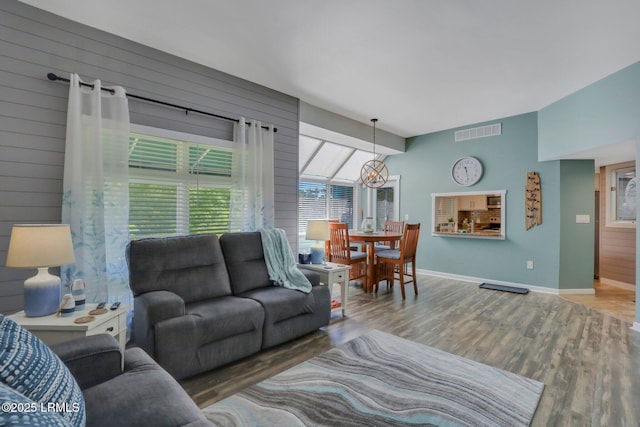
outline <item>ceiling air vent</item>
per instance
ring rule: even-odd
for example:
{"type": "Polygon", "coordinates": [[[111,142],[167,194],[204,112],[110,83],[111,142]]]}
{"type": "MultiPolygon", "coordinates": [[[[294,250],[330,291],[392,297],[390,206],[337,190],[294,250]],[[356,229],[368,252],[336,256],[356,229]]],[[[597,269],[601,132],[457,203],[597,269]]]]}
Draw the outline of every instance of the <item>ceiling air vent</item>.
{"type": "Polygon", "coordinates": [[[501,135],[501,123],[497,123],[490,125],[460,130],[455,132],[455,142],[457,142],[474,139],[493,136],[501,135]]]}

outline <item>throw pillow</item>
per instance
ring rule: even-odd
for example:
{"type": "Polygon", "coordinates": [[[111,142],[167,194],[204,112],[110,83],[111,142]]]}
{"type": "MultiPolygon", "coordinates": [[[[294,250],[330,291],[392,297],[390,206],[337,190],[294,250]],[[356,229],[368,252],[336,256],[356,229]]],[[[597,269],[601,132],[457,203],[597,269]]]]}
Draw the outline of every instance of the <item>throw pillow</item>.
{"type": "Polygon", "coordinates": [[[39,405],[44,411],[55,412],[73,425],[78,426],[84,426],[86,420],[85,405],[83,396],[79,386],[65,365],[42,341],[13,321],[0,314],[0,381],[39,405]]]}
{"type": "Polygon", "coordinates": [[[0,425],[5,426],[27,426],[58,427],[68,427],[73,426],[56,412],[50,412],[42,409],[39,403],[34,402],[0,381],[0,425]]]}

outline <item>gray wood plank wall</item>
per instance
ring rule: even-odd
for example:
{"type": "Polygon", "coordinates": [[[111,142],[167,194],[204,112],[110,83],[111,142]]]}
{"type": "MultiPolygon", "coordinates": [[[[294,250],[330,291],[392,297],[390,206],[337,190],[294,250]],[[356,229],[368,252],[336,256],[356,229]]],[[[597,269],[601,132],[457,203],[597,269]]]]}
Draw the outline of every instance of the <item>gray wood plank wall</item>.
{"type": "MultiPolygon", "coordinates": [[[[11,227],[13,223],[33,222],[60,223],[65,131],[68,85],[47,80],[45,75],[50,71],[67,78],[70,72],[78,73],[84,80],[100,79],[104,85],[120,85],[132,93],[235,118],[241,116],[276,126],[275,155],[276,227],[285,229],[293,248],[297,251],[297,206],[299,102],[296,98],[183,59],[71,21],[13,0],[0,1],[0,313],[8,313],[22,309],[22,281],[35,272],[4,268],[11,227]]],[[[182,111],[129,99],[132,123],[219,138],[231,138],[232,123],[196,114],[187,115],[182,111]]]]}

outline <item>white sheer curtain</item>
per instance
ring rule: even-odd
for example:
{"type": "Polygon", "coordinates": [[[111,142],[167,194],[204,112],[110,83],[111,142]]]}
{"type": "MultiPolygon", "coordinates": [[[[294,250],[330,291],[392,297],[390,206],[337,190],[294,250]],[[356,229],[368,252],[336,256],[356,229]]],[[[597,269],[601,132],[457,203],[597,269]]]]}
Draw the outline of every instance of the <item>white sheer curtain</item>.
{"type": "Polygon", "coordinates": [[[234,125],[234,140],[232,160],[232,166],[230,224],[231,231],[255,231],[261,228],[274,228],[274,131],[271,125],[268,130],[262,128],[261,122],[252,120],[248,126],[244,118],[240,118],[239,122],[234,125]]]}
{"type": "Polygon", "coordinates": [[[79,75],[73,73],[70,78],[63,189],[62,222],[70,224],[75,255],[75,264],[64,267],[62,273],[63,285],[69,285],[74,279],[81,278],[85,281],[87,302],[109,301],[120,301],[124,304],[133,304],[128,284],[128,271],[125,258],[125,249],[129,240],[128,225],[128,182],[129,114],[127,98],[123,87],[113,87],[114,95],[102,90],[100,80],[93,81],[94,88],[81,87],[79,75]]]}

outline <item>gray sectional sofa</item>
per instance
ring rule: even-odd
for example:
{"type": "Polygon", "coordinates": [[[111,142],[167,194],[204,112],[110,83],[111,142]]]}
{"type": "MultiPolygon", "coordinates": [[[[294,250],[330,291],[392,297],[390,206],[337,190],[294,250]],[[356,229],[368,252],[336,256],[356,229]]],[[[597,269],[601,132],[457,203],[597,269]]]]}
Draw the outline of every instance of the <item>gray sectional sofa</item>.
{"type": "Polygon", "coordinates": [[[100,334],[58,344],[52,346],[53,350],[66,365],[82,390],[86,406],[86,425],[91,427],[110,426],[152,426],[157,427],[168,426],[212,426],[198,407],[182,388],[180,384],[139,348],[133,347],[122,352],[117,341],[109,334],[100,334]]]}
{"type": "Polygon", "coordinates": [[[319,329],[329,323],[331,302],[329,288],[319,285],[318,275],[305,271],[313,286],[310,294],[274,285],[269,278],[259,232],[225,233],[219,239],[214,235],[200,235],[145,239],[132,241],[127,248],[131,288],[134,295],[134,312],[133,335],[136,344],[150,355],[175,378],[182,379],[234,361],[319,329]]]}
{"type": "Polygon", "coordinates": [[[109,334],[92,335],[49,346],[11,319],[0,314],[0,401],[3,409],[0,413],[0,426],[75,426],[79,427],[128,426],[144,427],[213,426],[177,381],[163,369],[140,348],[134,347],[122,350],[117,340],[109,334]]]}

